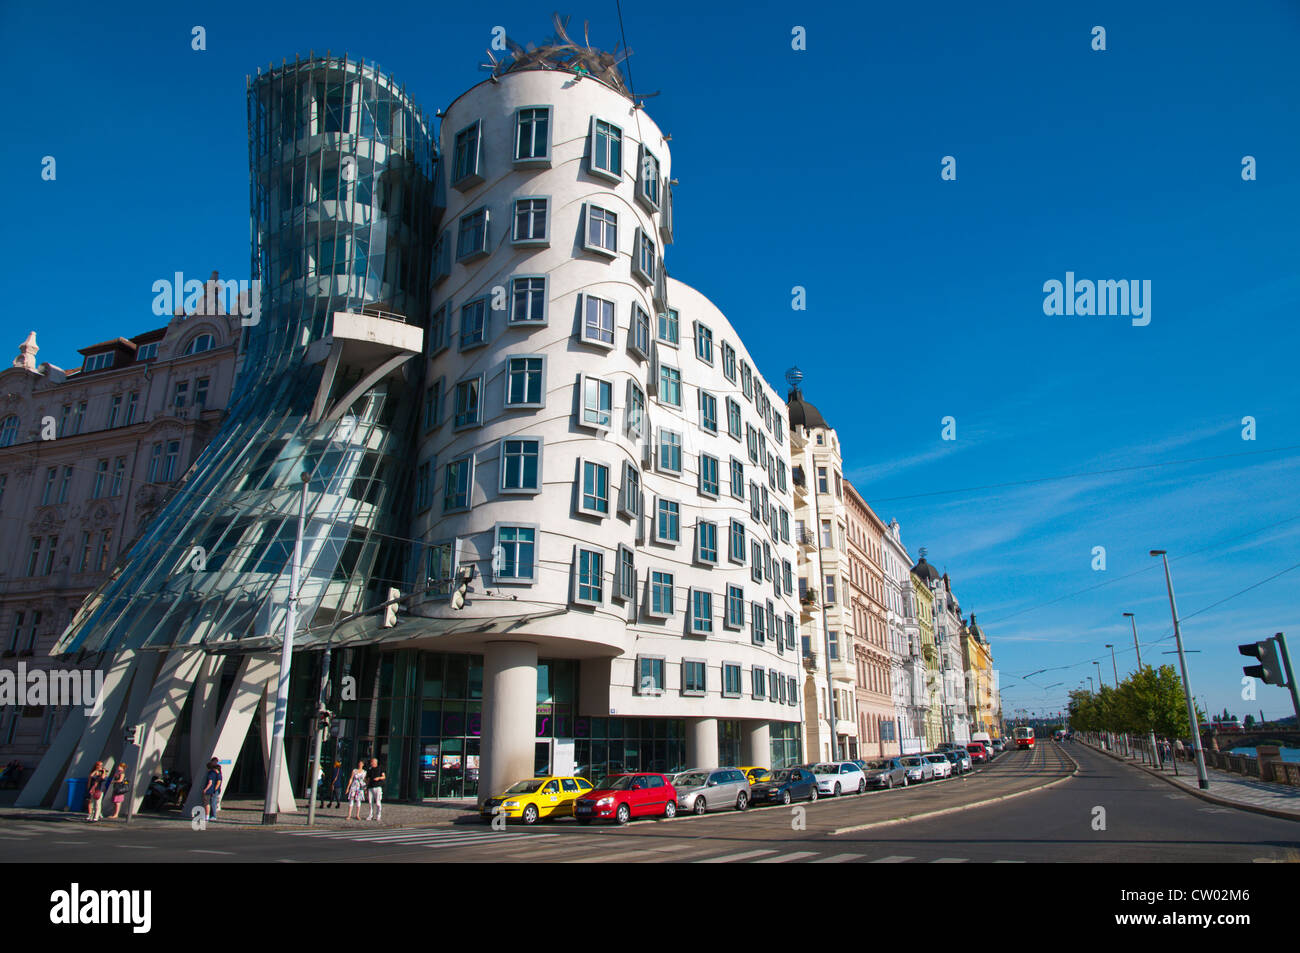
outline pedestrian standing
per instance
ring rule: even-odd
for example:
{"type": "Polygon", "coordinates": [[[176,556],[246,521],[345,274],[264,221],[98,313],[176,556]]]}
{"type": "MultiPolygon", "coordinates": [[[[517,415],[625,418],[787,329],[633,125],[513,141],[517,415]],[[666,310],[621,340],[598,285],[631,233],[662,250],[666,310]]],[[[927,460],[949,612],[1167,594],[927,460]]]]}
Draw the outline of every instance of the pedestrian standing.
{"type": "Polygon", "coordinates": [[[116,768],[109,787],[113,805],[113,812],[109,819],[118,819],[122,805],[129,788],[129,782],[126,775],[127,765],[119,763],[116,768]]]}
{"type": "Polygon", "coordinates": [[[367,819],[382,822],[382,807],[383,785],[386,775],[379,765],[378,759],[371,757],[370,766],[366,773],[367,790],[369,798],[370,813],[367,819]]]}
{"type": "Polygon", "coordinates": [[[207,820],[216,822],[223,780],[220,760],[214,755],[208,762],[204,786],[202,790],[202,800],[206,813],[207,820]]]}
{"type": "Polygon", "coordinates": [[[358,761],[357,766],[350,774],[347,790],[347,798],[349,802],[349,811],[346,819],[352,819],[353,806],[356,808],[356,819],[360,820],[360,808],[366,796],[367,778],[364,761],[358,761]]]}
{"type": "Polygon", "coordinates": [[[102,761],[96,761],[88,777],[87,796],[87,822],[94,822],[101,819],[101,800],[107,780],[107,774],[102,761]]]}

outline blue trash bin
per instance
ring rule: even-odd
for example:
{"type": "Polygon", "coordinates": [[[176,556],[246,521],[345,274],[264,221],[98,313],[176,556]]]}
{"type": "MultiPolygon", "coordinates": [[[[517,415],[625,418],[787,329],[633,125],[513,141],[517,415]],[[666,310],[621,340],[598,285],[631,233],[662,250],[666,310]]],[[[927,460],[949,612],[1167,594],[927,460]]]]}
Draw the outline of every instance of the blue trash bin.
{"type": "Polygon", "coordinates": [[[68,788],[66,810],[71,811],[84,811],[88,788],[88,778],[67,778],[68,788]]]}

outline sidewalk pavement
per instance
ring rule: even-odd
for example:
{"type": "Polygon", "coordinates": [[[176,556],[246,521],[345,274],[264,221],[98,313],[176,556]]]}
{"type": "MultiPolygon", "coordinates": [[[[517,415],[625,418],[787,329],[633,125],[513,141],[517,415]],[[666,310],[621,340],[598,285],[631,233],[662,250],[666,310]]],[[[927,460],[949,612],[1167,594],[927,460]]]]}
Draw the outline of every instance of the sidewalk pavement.
{"type": "MultiPolygon", "coordinates": [[[[387,802],[383,806],[383,822],[366,821],[369,804],[362,805],[362,820],[347,820],[347,803],[338,808],[324,808],[318,802],[315,827],[325,829],[373,829],[419,827],[481,823],[473,798],[420,803],[387,802]]],[[[256,798],[236,797],[221,802],[216,823],[222,827],[265,829],[262,823],[263,800],[256,798]]],[[[0,801],[0,825],[7,821],[84,821],[84,812],[42,808],[15,808],[10,797],[0,801]]],[[[164,813],[138,813],[130,825],[153,828],[190,825],[191,819],[180,811],[164,813]]],[[[298,809],[295,813],[280,813],[275,826],[281,829],[305,828],[307,824],[307,802],[301,799],[296,802],[298,809]]],[[[102,823],[125,824],[124,818],[113,821],[105,819],[102,823]]]]}
{"type": "Polygon", "coordinates": [[[1174,775],[1172,767],[1156,768],[1135,758],[1126,758],[1121,754],[1082,741],[1094,749],[1165,780],[1192,795],[1211,802],[1286,819],[1300,820],[1300,787],[1265,781],[1220,770],[1207,765],[1208,791],[1202,791],[1199,787],[1195,761],[1179,761],[1178,776],[1174,775]]]}

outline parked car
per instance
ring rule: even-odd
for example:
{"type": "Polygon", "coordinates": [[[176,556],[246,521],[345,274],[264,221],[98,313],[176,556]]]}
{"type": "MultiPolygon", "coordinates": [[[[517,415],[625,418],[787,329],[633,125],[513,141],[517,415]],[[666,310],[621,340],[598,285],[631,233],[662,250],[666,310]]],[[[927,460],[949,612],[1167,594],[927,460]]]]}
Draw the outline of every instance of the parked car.
{"type": "Polygon", "coordinates": [[[886,758],[858,763],[864,766],[864,774],[868,787],[889,789],[896,785],[905,786],[909,783],[907,770],[899,758],[886,758]]]}
{"type": "Polygon", "coordinates": [[[944,753],[938,752],[927,752],[921,756],[933,766],[935,779],[941,779],[951,777],[953,773],[953,766],[951,762],[944,753]]]}
{"type": "Polygon", "coordinates": [[[730,807],[743,811],[748,807],[751,797],[751,786],[744,774],[738,768],[712,768],[708,769],[693,769],[677,774],[673,779],[673,786],[676,791],[677,809],[684,811],[692,811],[696,814],[705,814],[709,810],[730,807]]]}
{"type": "Polygon", "coordinates": [[[973,763],[984,763],[989,762],[990,758],[987,750],[982,742],[971,742],[966,747],[973,763]]]}
{"type": "Polygon", "coordinates": [[[899,759],[906,769],[909,783],[917,783],[934,779],[934,766],[920,755],[907,755],[899,759]]]}
{"type": "Polygon", "coordinates": [[[765,768],[754,766],[742,766],[738,768],[744,775],[752,786],[768,779],[772,772],[765,768]]]}
{"type": "Polygon", "coordinates": [[[579,824],[587,824],[596,819],[616,820],[619,824],[626,824],[634,817],[654,816],[675,817],[677,812],[677,794],[668,776],[652,773],[636,773],[606,776],[592,790],[577,799],[574,808],[574,815],[579,824]]]}
{"type": "Polygon", "coordinates": [[[968,772],[973,767],[968,752],[954,748],[952,749],[947,749],[941,752],[952,764],[953,774],[958,775],[968,772]]]}
{"type": "Polygon", "coordinates": [[[528,825],[536,823],[541,819],[572,816],[574,804],[579,797],[592,789],[592,784],[584,778],[572,776],[546,776],[520,781],[509,787],[503,793],[487,798],[480,809],[480,815],[485,822],[489,822],[496,813],[502,814],[509,820],[519,820],[528,825]]]}
{"type": "Polygon", "coordinates": [[[866,780],[862,770],[856,763],[850,761],[840,762],[818,763],[807,767],[816,777],[820,793],[836,796],[849,791],[864,792],[866,788],[866,780]]]}
{"type": "Polygon", "coordinates": [[[818,800],[819,794],[816,776],[806,768],[794,767],[772,771],[768,779],[751,786],[751,799],[754,804],[767,803],[789,804],[793,800],[807,798],[810,802],[818,800]]]}

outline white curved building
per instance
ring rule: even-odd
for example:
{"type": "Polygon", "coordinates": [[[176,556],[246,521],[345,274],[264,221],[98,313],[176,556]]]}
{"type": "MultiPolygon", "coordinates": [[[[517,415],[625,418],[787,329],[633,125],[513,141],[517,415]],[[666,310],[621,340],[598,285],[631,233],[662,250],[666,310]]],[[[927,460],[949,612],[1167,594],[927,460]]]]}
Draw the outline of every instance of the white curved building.
{"type": "Polygon", "coordinates": [[[434,621],[419,649],[483,655],[480,797],[543,768],[600,774],[622,768],[666,770],[693,765],[791,763],[799,758],[800,703],[790,461],[785,404],[759,374],[731,322],[699,292],[664,275],[662,250],[672,239],[672,167],[668,141],[654,122],[623,93],[591,77],[548,68],[507,72],[468,90],[444,112],[441,139],[447,206],[434,254],[432,306],[411,535],[421,538],[428,595],[413,612],[434,621]],[[577,718],[635,720],[639,727],[577,745],[544,724],[538,673],[562,660],[577,664],[577,718]],[[451,595],[467,566],[475,567],[463,607],[451,595]]]}

